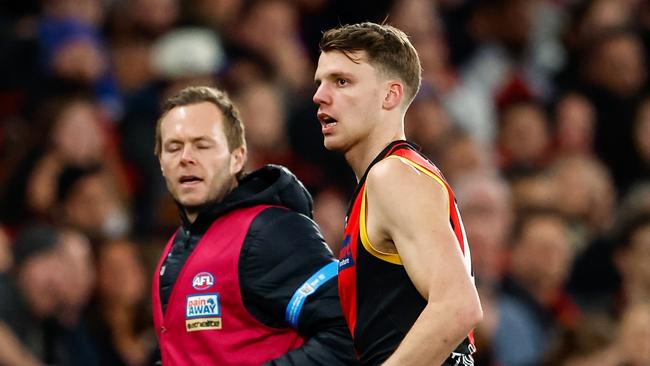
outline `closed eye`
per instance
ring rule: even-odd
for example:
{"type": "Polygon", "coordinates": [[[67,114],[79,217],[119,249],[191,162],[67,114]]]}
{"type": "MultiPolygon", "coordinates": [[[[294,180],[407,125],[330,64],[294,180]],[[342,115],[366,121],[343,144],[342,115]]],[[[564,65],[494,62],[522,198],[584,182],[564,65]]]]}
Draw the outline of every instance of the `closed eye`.
{"type": "Polygon", "coordinates": [[[215,142],[213,139],[203,136],[198,138],[193,139],[193,144],[196,149],[202,150],[209,149],[215,146],[215,142]]]}
{"type": "Polygon", "coordinates": [[[172,143],[174,144],[170,144],[165,147],[165,151],[171,153],[176,152],[180,150],[181,146],[180,144],[172,143]]]}

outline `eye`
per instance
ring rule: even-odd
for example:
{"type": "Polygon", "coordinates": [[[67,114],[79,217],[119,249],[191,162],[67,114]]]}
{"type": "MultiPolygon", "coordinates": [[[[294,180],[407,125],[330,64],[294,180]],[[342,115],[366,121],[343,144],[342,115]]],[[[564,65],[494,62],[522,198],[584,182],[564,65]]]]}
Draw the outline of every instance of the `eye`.
{"type": "Polygon", "coordinates": [[[214,144],[208,141],[202,140],[200,140],[195,143],[195,147],[200,150],[210,149],[214,144]]]}
{"type": "Polygon", "coordinates": [[[173,153],[179,151],[180,149],[180,145],[178,144],[170,144],[165,147],[165,151],[169,153],[173,153]]]}
{"type": "Polygon", "coordinates": [[[341,78],[337,78],[336,81],[336,85],[340,87],[342,87],[348,84],[349,83],[348,80],[341,78]]]}

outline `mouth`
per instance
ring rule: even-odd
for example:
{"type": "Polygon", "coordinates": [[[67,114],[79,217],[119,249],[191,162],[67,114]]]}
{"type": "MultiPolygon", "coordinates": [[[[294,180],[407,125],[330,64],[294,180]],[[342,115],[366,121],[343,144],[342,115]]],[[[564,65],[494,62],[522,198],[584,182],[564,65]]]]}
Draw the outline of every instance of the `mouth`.
{"type": "Polygon", "coordinates": [[[319,112],[317,115],[317,117],[322,126],[323,130],[333,127],[337,124],[338,121],[329,115],[325,113],[319,112]]]}
{"type": "Polygon", "coordinates": [[[179,183],[183,186],[195,185],[203,181],[203,179],[199,177],[192,175],[184,175],[179,178],[179,183]]]}

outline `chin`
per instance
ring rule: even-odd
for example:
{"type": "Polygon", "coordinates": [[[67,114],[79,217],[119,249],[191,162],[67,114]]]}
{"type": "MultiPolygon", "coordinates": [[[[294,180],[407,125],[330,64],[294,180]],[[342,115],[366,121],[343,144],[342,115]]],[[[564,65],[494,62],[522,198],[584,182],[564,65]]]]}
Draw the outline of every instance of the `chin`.
{"type": "Polygon", "coordinates": [[[331,137],[330,138],[326,137],[324,137],[324,146],[327,150],[340,152],[344,152],[345,150],[345,145],[331,137]]]}
{"type": "Polygon", "coordinates": [[[208,202],[205,200],[182,200],[178,202],[185,208],[185,209],[190,211],[194,210],[198,210],[206,204],[208,202]]]}
{"type": "Polygon", "coordinates": [[[206,203],[207,199],[204,197],[197,197],[193,195],[192,196],[188,195],[182,195],[184,196],[179,196],[175,197],[176,201],[181,204],[184,208],[188,208],[190,209],[196,207],[200,207],[204,205],[206,203]]]}

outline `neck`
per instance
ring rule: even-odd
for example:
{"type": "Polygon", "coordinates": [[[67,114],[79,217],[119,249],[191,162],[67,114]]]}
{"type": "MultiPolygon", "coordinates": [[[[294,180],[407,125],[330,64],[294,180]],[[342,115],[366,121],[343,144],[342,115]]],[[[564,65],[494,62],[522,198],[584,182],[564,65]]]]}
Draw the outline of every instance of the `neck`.
{"type": "Polygon", "coordinates": [[[198,216],[198,212],[194,211],[190,212],[186,210],[186,215],[190,223],[194,223],[196,219],[198,216]]]}
{"type": "Polygon", "coordinates": [[[383,127],[387,124],[379,123],[378,128],[367,137],[353,146],[345,152],[345,159],[353,170],[358,181],[360,180],[372,162],[381,151],[390,143],[397,140],[404,140],[405,138],[403,123],[400,123],[396,129],[387,129],[383,127]]]}

